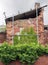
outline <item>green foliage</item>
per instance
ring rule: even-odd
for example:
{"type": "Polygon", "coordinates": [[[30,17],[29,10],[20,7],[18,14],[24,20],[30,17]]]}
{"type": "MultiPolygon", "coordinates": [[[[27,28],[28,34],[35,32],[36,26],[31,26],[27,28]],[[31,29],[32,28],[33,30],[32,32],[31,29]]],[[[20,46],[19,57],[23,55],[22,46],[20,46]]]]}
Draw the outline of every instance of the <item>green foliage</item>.
{"type": "Polygon", "coordinates": [[[14,39],[14,45],[8,45],[8,43],[4,42],[4,44],[0,45],[0,61],[4,62],[6,65],[10,62],[12,61],[19,60],[20,60],[20,62],[24,63],[28,63],[29,64],[33,63],[37,60],[39,56],[46,54],[48,54],[48,45],[46,45],[46,47],[37,43],[37,39],[35,33],[31,27],[28,31],[28,29],[22,31],[21,34],[31,34],[33,34],[29,36],[29,35],[28,36],[24,36],[24,35],[19,38],[21,39],[18,39],[18,36],[15,36],[14,39]]]}
{"type": "Polygon", "coordinates": [[[38,59],[38,57],[44,54],[48,54],[48,46],[45,47],[37,43],[33,43],[25,44],[27,43],[23,44],[20,44],[20,43],[16,45],[8,45],[7,43],[3,43],[5,44],[0,45],[0,61],[5,62],[3,63],[7,64],[12,61],[17,60],[21,60],[19,61],[24,63],[27,62],[28,64],[33,63],[38,59]]]}
{"type": "Polygon", "coordinates": [[[26,44],[34,42],[37,43],[37,36],[33,29],[33,28],[28,29],[28,28],[24,30],[20,33],[21,35],[22,36],[14,36],[14,44],[23,43],[21,44],[28,43],[26,44]],[[20,40],[19,38],[20,37],[20,40]]]}

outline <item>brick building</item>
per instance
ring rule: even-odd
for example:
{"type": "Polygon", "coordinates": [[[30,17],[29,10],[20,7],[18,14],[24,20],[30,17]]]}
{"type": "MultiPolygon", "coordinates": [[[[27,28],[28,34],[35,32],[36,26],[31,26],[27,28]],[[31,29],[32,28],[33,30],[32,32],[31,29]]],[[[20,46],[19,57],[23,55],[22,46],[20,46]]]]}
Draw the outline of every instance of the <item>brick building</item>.
{"type": "Polygon", "coordinates": [[[0,43],[4,43],[2,42],[6,41],[6,32],[5,25],[0,25],[0,43]]]}
{"type": "Polygon", "coordinates": [[[35,9],[32,10],[15,16],[14,16],[14,22],[12,17],[6,19],[6,33],[8,34],[6,36],[7,36],[7,42],[12,43],[12,36],[17,34],[16,33],[20,32],[20,30],[28,27],[29,28],[29,27],[33,27],[34,31],[37,32],[37,18],[38,18],[38,34],[39,34],[39,42],[44,44],[45,43],[45,33],[44,33],[44,19],[43,18],[44,7],[46,7],[46,6],[40,7],[40,3],[37,3],[35,4],[35,9]],[[36,6],[37,6],[37,13],[39,14],[36,16],[36,6]],[[14,31],[14,34],[13,34],[13,31],[14,31]],[[14,25],[14,28],[13,25],[14,25]],[[13,29],[15,29],[13,30],[13,29]]]}
{"type": "Polygon", "coordinates": [[[4,43],[2,42],[6,41],[6,34],[3,30],[3,32],[0,32],[0,43],[4,43]]]}

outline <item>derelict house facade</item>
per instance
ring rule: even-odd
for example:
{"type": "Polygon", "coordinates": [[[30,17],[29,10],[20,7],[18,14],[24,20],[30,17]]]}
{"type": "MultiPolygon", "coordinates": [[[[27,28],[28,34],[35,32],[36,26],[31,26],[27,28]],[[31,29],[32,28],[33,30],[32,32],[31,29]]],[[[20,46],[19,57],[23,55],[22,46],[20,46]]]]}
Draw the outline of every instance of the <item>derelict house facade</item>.
{"type": "Polygon", "coordinates": [[[11,17],[6,19],[6,40],[7,42],[12,43],[12,36],[15,35],[21,31],[21,29],[33,27],[34,30],[37,34],[37,18],[38,20],[38,32],[39,38],[39,42],[43,44],[48,43],[45,41],[45,37],[44,33],[45,35],[44,30],[44,18],[43,20],[44,7],[45,7],[47,6],[40,7],[40,3],[36,3],[35,5],[35,9],[21,14],[14,16],[14,21],[12,20],[13,18],[11,17]],[[38,13],[36,17],[36,5],[37,7],[37,13],[38,13]],[[13,30],[13,29],[14,29],[15,30],[13,30]],[[14,31],[14,34],[13,32],[14,31]]]}

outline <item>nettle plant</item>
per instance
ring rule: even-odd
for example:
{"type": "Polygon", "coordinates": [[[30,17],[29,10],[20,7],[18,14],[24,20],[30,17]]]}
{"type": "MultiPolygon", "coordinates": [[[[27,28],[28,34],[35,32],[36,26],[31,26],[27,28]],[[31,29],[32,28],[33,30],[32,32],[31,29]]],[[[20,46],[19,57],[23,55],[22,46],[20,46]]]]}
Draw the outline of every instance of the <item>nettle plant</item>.
{"type": "Polygon", "coordinates": [[[14,44],[23,43],[21,44],[28,43],[26,44],[34,42],[37,43],[37,36],[35,32],[32,27],[28,29],[29,28],[27,28],[23,30],[22,31],[20,34],[21,35],[14,36],[14,44]],[[19,40],[19,38],[20,38],[20,39],[19,40]]]}

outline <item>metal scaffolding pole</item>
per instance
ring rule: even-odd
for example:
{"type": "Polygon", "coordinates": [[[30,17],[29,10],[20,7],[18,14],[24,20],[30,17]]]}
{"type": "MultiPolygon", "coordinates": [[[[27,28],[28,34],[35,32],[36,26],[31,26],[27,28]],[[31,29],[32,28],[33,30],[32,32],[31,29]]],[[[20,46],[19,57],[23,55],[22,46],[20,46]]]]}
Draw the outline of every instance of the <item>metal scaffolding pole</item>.
{"type": "Polygon", "coordinates": [[[5,17],[6,20],[6,13],[4,11],[3,14],[5,17]]]}
{"type": "Polygon", "coordinates": [[[38,9],[36,4],[36,20],[37,32],[37,40],[39,44],[39,38],[38,27],[38,9]]]}
{"type": "Polygon", "coordinates": [[[12,18],[12,44],[14,44],[14,15],[12,18]]]}

